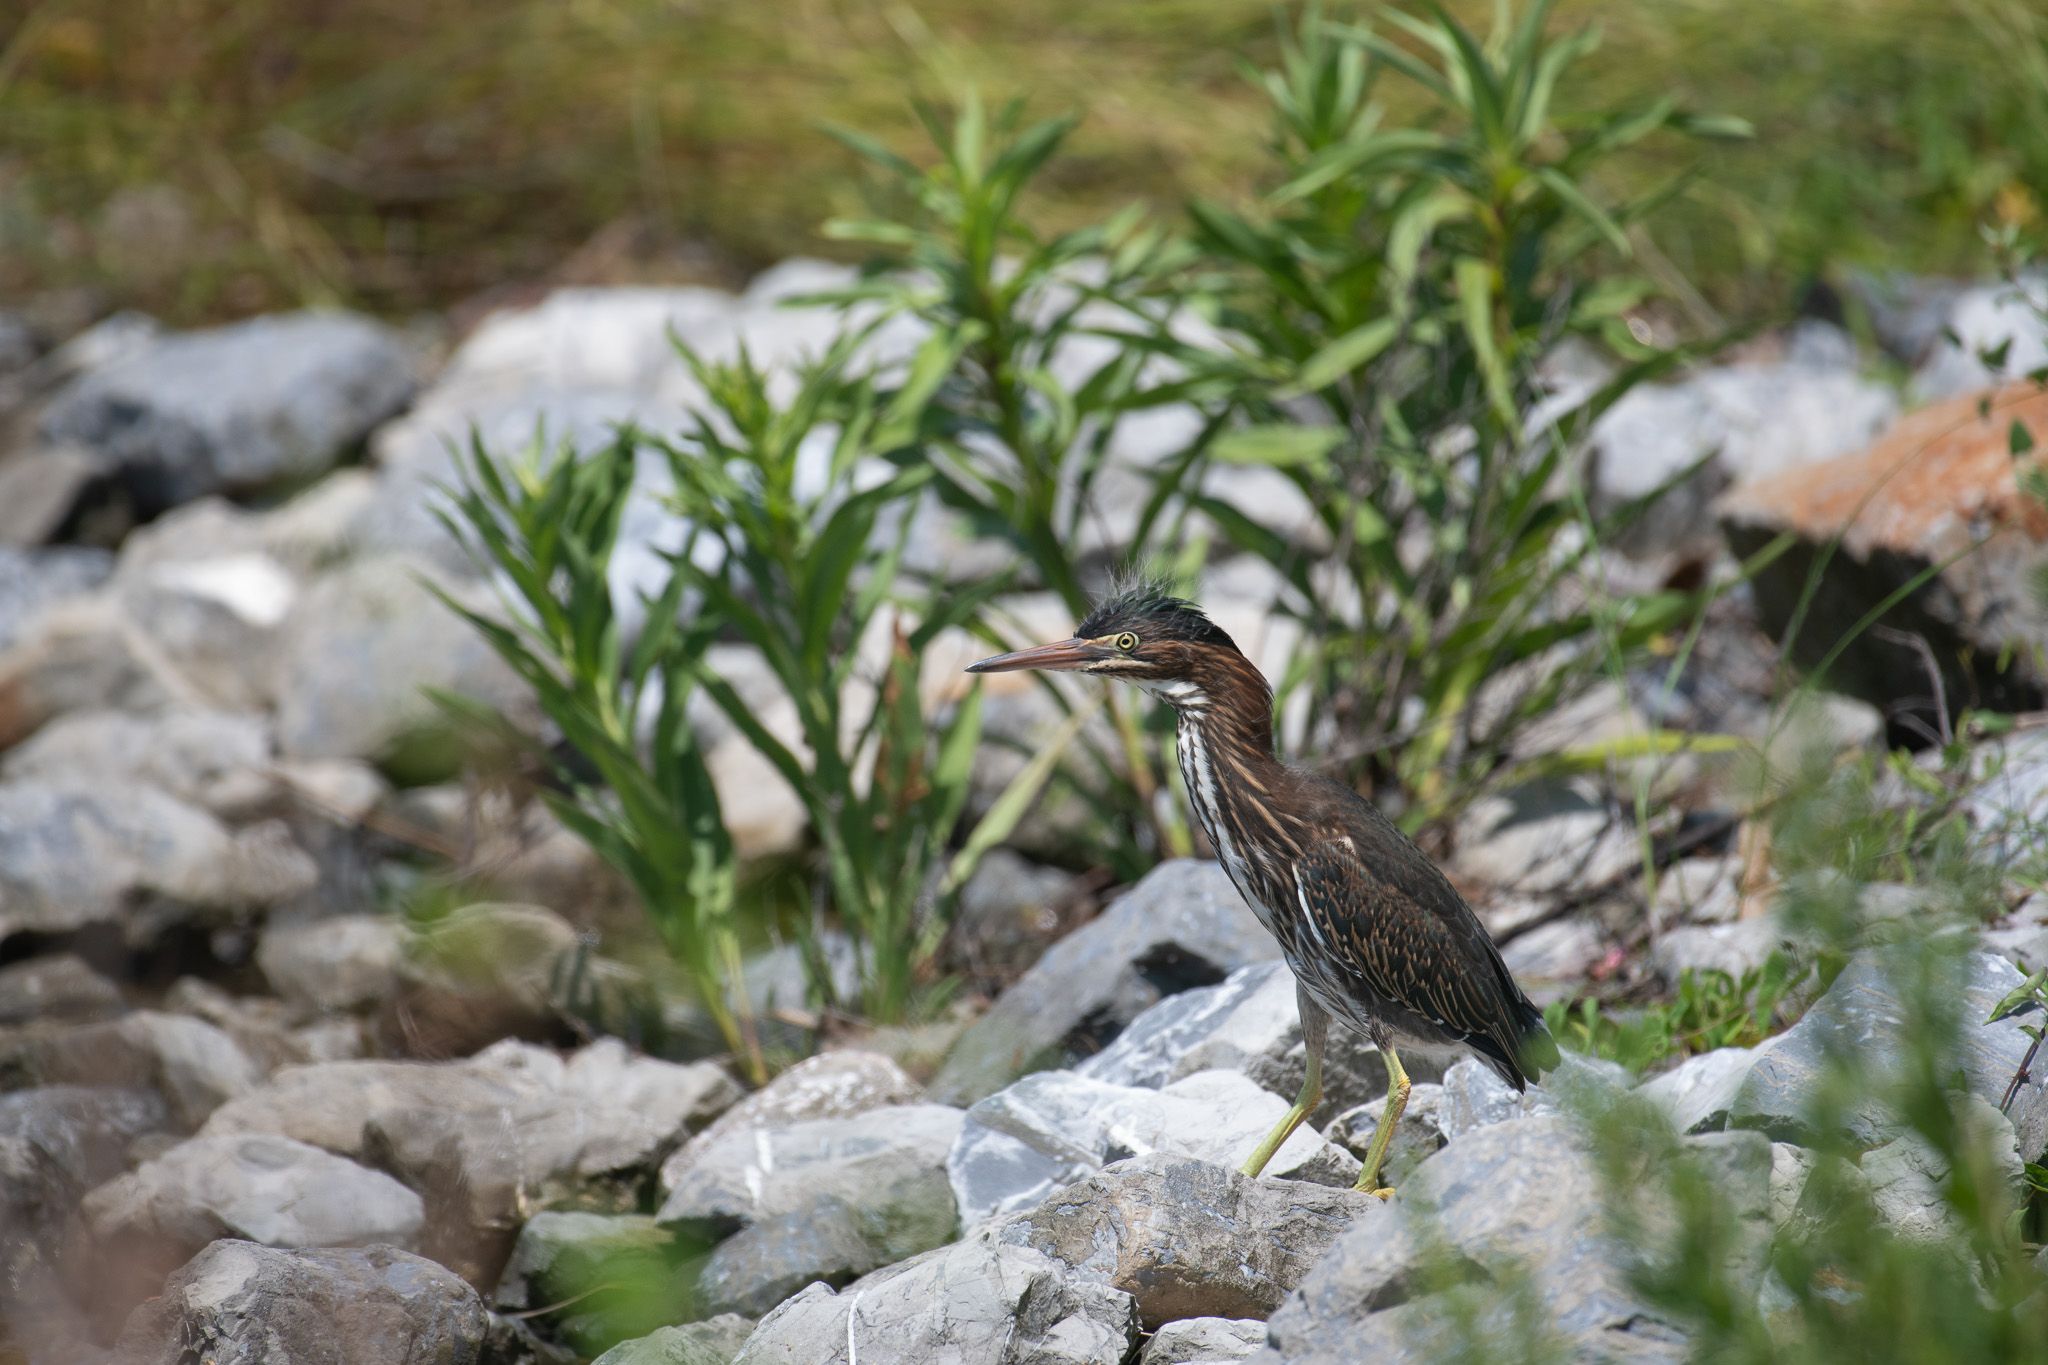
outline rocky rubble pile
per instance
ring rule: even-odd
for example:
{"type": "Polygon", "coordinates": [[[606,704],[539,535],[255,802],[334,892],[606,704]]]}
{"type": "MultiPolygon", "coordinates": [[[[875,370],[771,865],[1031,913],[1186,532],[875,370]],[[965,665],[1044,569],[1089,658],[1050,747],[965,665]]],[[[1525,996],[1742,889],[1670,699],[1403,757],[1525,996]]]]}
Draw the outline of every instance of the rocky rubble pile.
{"type": "MultiPolygon", "coordinates": [[[[1391,1205],[1350,1190],[1382,1114],[1385,1063],[1362,1039],[1333,1037],[1322,1105],[1256,1181],[1236,1169],[1302,1082],[1292,985],[1271,941],[1212,862],[1168,862],[1048,948],[1071,878],[1056,856],[1082,812],[1047,801],[964,897],[978,945],[1015,978],[928,1070],[855,1046],[796,1064],[750,1095],[699,1048],[659,978],[609,953],[599,865],[538,803],[463,780],[456,738],[426,688],[478,696],[537,728],[525,689],[434,595],[490,606],[497,598],[432,517],[432,494],[472,427],[493,447],[600,439],[616,421],[673,426],[695,397],[666,336],[780,365],[826,338],[829,321],[778,301],[844,279],[836,267],[793,262],[736,296],[700,289],[576,289],[491,315],[438,365],[409,336],[349,315],[281,316],[190,335],[116,318],[1,372],[0,565],[0,1338],[35,1361],[690,1362],[1182,1362],[1425,1359],[1445,1306],[1422,1270],[1444,1247],[1489,1273],[1527,1266],[1535,1296],[1580,1350],[1609,1358],[1677,1359],[1685,1341],[1630,1289],[1630,1248],[1605,1233],[1578,1114],[1626,1095],[1662,1112],[1739,1207],[1761,1297],[1770,1239],[1798,1219],[1814,1142],[1807,1097],[1828,1050],[1850,1036],[1882,1064],[1905,1053],[1881,953],[1855,958],[1782,1037],[1700,1055],[1646,1082],[1576,1057],[1541,1089],[1516,1096],[1476,1063],[1410,1066],[1419,1083],[1393,1143],[1391,1205]],[[493,888],[413,923],[383,910],[425,863],[493,888]]],[[[1814,548],[1863,515],[1828,581],[1828,611],[1852,619],[1975,527],[1995,550],[1946,569],[1919,625],[1987,659],[2042,625],[2017,604],[2048,543],[1970,396],[1895,423],[1899,399],[1858,371],[1846,336],[1812,324],[1779,347],[1632,397],[1594,432],[1598,494],[1618,501],[1701,459],[1672,534],[1628,549],[1636,575],[1714,554],[1783,532],[1814,548]],[[1865,515],[1849,495],[1933,439],[1940,471],[1865,515]]],[[[1448,863],[1539,1000],[1558,998],[1640,956],[1639,836],[1609,780],[1543,778],[1481,801],[1456,829],[1448,863]]],[[[1662,875],[1645,973],[1750,969],[1795,935],[1727,840],[1694,844],[1662,875]]],[[[1741,617],[1714,623],[1720,689],[1611,686],[1556,720],[1556,749],[1665,722],[1765,739],[1766,642],[1741,617]]],[[[2048,1090],[2035,1080],[1995,1113],[2028,1039],[2014,1020],[1969,1029],[1955,1065],[2014,1169],[2048,1151],[2048,1090]]],[[[800,846],[802,809],[744,741],[699,717],[733,833],[748,857],[800,846]]],[[[1895,1227],[1926,1227],[1944,1172],[1876,1110],[1847,1117],[1867,1187],[1895,1227]]],[[[2038,729],[1986,746],[1972,822],[1995,839],[2048,820],[2048,745],[2038,729]]],[[[2036,896],[1986,932],[1962,990],[1972,1022],[2048,958],[2048,901],[2036,896]]],[[[1213,566],[1207,605],[1270,674],[1293,642],[1268,612],[1282,585],[1246,561],[1213,566]]],[[[985,795],[1061,720],[1042,691],[991,678],[985,795]]],[[[626,521],[615,593],[631,610],[680,531],[651,465],[626,521]]],[[[1138,472],[1179,440],[1171,420],[1132,428],[1093,551],[1112,560],[1146,493],[1138,472]]],[[[1871,684],[1807,717],[1823,749],[1848,753],[1880,742],[1893,689],[1871,684]]],[[[1663,835],[1713,802],[1716,772],[1691,754],[1658,775],[1663,835]]],[[[979,541],[933,506],[919,553],[971,573],[979,541]]],[[[1230,496],[1281,530],[1300,522],[1299,503],[1237,470],[1230,496]]],[[[1914,396],[1971,392],[1947,341],[1935,337],[1914,396]]],[[[1071,625],[1049,596],[1017,594],[1003,608],[1049,637],[1071,625]]],[[[977,641],[936,645],[925,682],[943,697],[977,641]]],[[[1858,910],[1873,920],[1912,914],[1917,891],[1873,887],[1858,910]]],[[[719,665],[742,690],[761,663],[725,646],[719,665]]],[[[1843,686],[1899,672],[1882,652],[1842,674],[1843,686]]],[[[2048,424],[2039,400],[2014,395],[1996,418],[2048,424]]],[[[1783,602],[1768,577],[1753,594],[1764,625],[1783,602]]],[[[874,343],[899,354],[918,338],[894,326],[874,343]]]]}

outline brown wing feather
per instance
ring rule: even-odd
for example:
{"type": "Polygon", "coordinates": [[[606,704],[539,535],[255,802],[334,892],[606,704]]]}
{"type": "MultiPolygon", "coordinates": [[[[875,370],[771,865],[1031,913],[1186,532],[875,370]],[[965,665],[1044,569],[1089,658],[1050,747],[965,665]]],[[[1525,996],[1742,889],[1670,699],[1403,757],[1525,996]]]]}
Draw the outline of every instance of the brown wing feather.
{"type": "MultiPolygon", "coordinates": [[[[1317,918],[1334,966],[1350,977],[1360,999],[1409,1014],[1414,1031],[1427,1033],[1429,1026],[1476,1049],[1503,1077],[1519,1087],[1529,1079],[1522,1060],[1524,1039],[1541,1025],[1541,1016],[1516,984],[1482,923],[1435,865],[1372,806],[1347,789],[1331,784],[1322,827],[1333,834],[1307,848],[1297,865],[1304,908],[1317,918]]],[[[1387,1022],[1403,1028],[1398,1015],[1387,1022]]]]}

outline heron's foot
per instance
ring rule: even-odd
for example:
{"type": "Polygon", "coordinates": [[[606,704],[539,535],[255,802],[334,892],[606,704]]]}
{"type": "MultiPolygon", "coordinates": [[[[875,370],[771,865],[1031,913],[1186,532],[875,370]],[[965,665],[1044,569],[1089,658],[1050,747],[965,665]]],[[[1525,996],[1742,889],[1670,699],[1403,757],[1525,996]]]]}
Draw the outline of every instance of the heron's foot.
{"type": "Polygon", "coordinates": [[[1363,1170],[1352,1188],[1356,1191],[1369,1194],[1383,1201],[1390,1200],[1395,1193],[1394,1188],[1383,1181],[1381,1171],[1370,1168],[1363,1170]]]}

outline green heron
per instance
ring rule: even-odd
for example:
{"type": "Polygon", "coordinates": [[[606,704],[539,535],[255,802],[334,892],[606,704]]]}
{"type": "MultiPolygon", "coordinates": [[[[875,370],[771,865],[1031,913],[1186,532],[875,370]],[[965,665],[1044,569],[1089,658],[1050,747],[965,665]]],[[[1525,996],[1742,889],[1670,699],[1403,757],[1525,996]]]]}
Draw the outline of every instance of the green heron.
{"type": "Polygon", "coordinates": [[[1255,1177],[1320,1100],[1322,1058],[1331,1016],[1369,1036],[1383,1056],[1390,1076],[1386,1102],[1357,1186],[1386,1199],[1392,1192],[1379,1181],[1387,1149],[1411,1088],[1396,1048],[1469,1049],[1518,1091],[1559,1059],[1539,1012],[1520,990],[1476,915],[1432,862],[1369,802],[1337,781],[1281,763],[1274,754],[1271,688],[1230,637],[1193,604],[1150,588],[1125,592],[1096,607],[1072,638],[982,660],[968,670],[979,673],[1034,669],[1079,672],[1133,681],[1177,712],[1179,762],[1192,807],[1233,883],[1281,948],[1294,977],[1306,1058],[1306,1077],[1292,1108],[1245,1162],[1244,1173],[1255,1177]]]}

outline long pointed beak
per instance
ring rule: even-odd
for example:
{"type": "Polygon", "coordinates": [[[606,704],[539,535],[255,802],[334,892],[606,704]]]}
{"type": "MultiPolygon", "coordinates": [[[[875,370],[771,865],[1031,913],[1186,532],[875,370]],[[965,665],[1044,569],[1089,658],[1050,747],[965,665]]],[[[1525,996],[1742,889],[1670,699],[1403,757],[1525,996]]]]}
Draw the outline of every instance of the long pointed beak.
{"type": "Polygon", "coordinates": [[[966,671],[972,673],[990,673],[1029,670],[1070,670],[1103,657],[1101,650],[1078,638],[1073,638],[987,658],[970,665],[966,671]]]}

